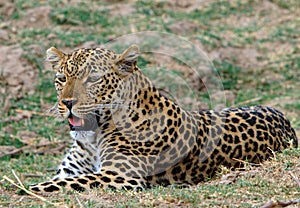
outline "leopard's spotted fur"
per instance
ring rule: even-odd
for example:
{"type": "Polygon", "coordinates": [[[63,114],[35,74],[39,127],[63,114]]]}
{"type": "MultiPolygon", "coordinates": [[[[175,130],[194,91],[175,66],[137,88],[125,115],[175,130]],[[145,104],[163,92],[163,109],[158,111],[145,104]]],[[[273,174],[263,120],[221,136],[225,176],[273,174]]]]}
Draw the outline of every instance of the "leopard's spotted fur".
{"type": "Polygon", "coordinates": [[[182,109],[178,105],[162,95],[136,65],[136,60],[139,52],[137,46],[132,46],[120,55],[106,49],[80,49],[70,54],[65,54],[55,48],[50,48],[47,52],[47,60],[52,63],[54,72],[56,73],[55,84],[57,92],[58,102],[55,108],[62,119],[69,119],[74,144],[59,167],[57,175],[50,181],[30,186],[32,191],[56,192],[64,187],[82,191],[93,187],[135,189],[145,188],[154,185],[183,184],[196,184],[215,174],[221,164],[230,167],[239,167],[241,159],[253,163],[259,163],[271,156],[273,151],[282,150],[293,145],[297,147],[297,139],[293,128],[281,112],[272,108],[259,106],[253,107],[230,108],[219,111],[205,110],[207,111],[190,112],[182,109]]]}

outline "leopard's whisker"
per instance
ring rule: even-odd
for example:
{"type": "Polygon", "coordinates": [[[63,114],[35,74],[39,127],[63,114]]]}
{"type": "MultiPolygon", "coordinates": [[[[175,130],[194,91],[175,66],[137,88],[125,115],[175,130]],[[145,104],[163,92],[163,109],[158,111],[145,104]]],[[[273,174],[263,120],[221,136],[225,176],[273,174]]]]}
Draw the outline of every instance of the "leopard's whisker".
{"type": "Polygon", "coordinates": [[[107,108],[110,109],[122,108],[123,109],[129,109],[129,107],[125,105],[117,103],[111,103],[107,104],[96,104],[95,107],[99,109],[107,108]]]}

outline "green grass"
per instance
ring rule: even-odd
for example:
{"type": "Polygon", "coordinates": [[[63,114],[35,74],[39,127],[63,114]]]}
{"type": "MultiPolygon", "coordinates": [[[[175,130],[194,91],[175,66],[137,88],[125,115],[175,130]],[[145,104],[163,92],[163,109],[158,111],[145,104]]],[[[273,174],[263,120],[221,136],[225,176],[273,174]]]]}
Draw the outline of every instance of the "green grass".
{"type": "Polygon", "coordinates": [[[241,72],[241,68],[229,62],[225,61],[220,63],[220,62],[215,61],[214,64],[214,65],[222,78],[222,82],[225,90],[233,90],[236,86],[237,88],[237,84],[239,77],[239,73],[241,72]]]}
{"type": "Polygon", "coordinates": [[[61,8],[57,8],[53,10],[52,11],[50,15],[52,22],[53,20],[56,24],[79,25],[83,24],[94,25],[99,25],[103,27],[108,27],[109,25],[108,11],[104,10],[99,11],[99,10],[91,11],[91,7],[88,3],[82,2],[75,6],[68,6],[61,8]]]}
{"type": "MultiPolygon", "coordinates": [[[[277,197],[277,199],[286,201],[291,200],[291,193],[295,193],[294,198],[299,196],[300,187],[294,185],[295,182],[289,177],[289,170],[296,174],[300,167],[298,159],[299,155],[299,150],[286,150],[280,154],[276,154],[276,160],[268,162],[261,167],[256,168],[249,166],[247,170],[239,172],[236,176],[236,181],[228,184],[218,177],[194,187],[186,188],[179,188],[175,186],[153,188],[138,193],[122,191],[100,190],[79,194],[75,193],[63,194],[56,194],[56,197],[48,198],[48,202],[58,202],[67,206],[83,204],[87,207],[94,207],[114,201],[114,207],[137,207],[146,206],[153,207],[165,205],[180,205],[192,207],[223,206],[236,207],[234,206],[250,207],[262,205],[272,197],[277,197]],[[275,182],[282,179],[286,180],[280,184],[275,182]],[[273,174],[279,170],[280,174],[273,174]],[[74,197],[78,199],[74,202],[74,197]]],[[[52,167],[55,163],[52,156],[40,156],[30,155],[25,157],[21,156],[17,159],[12,159],[13,163],[10,161],[2,161],[5,166],[15,170],[19,176],[28,173],[43,173],[43,177],[36,179],[25,179],[25,182],[35,182],[48,179],[52,173],[51,172],[45,173],[44,170],[52,167]],[[36,164],[32,168],[32,163],[36,164]]],[[[9,183],[5,182],[2,187],[7,191],[15,192],[16,190],[9,183]]],[[[0,198],[7,203],[12,203],[13,201],[5,196],[1,196],[0,198]]],[[[12,174],[8,172],[6,176],[13,178],[12,174]]],[[[2,166],[0,170],[7,173],[2,166]]],[[[31,198],[26,200],[33,201],[37,201],[31,198]]],[[[226,172],[234,175],[236,172],[226,172]]],[[[26,206],[31,205],[28,201],[26,206]]],[[[37,205],[28,207],[39,207],[37,205]]]]}
{"type": "MultiPolygon", "coordinates": [[[[56,103],[56,96],[53,84],[54,75],[51,70],[45,70],[44,62],[46,49],[53,46],[69,51],[91,41],[97,44],[104,44],[121,36],[141,31],[153,30],[179,36],[203,49],[210,56],[220,53],[220,57],[212,61],[225,90],[231,91],[235,96],[233,101],[234,105],[269,105],[280,108],[290,119],[297,132],[300,128],[299,114],[300,110],[300,78],[300,50],[298,42],[300,37],[299,0],[283,0],[261,1],[255,0],[211,1],[202,3],[191,10],[189,6],[179,6],[174,2],[129,1],[133,10],[125,16],[111,15],[114,5],[120,4],[117,0],[113,3],[96,1],[76,3],[59,0],[51,1],[16,0],[14,4],[14,11],[8,16],[0,16],[1,28],[9,33],[9,41],[0,40],[0,45],[10,46],[17,45],[23,49],[22,58],[34,73],[38,74],[37,80],[32,80],[36,87],[34,95],[25,93],[19,99],[11,95],[9,109],[0,116],[0,146],[26,147],[26,143],[21,139],[20,134],[27,131],[35,133],[34,142],[45,141],[55,142],[60,141],[70,141],[66,122],[59,122],[45,114],[46,110],[56,103]],[[42,6],[50,6],[49,22],[40,28],[32,27],[20,27],[18,23],[26,19],[26,12],[32,9],[37,9],[42,6]],[[246,55],[221,57],[228,47],[243,50],[254,48],[259,55],[250,68],[245,66],[252,60],[246,55]],[[20,114],[18,110],[26,110],[34,113],[15,122],[12,118],[20,114]],[[173,26],[182,21],[186,23],[175,30],[173,26]],[[185,28],[189,23],[193,26],[185,28]],[[273,9],[267,6],[271,4],[273,9]]],[[[233,207],[259,207],[273,198],[287,201],[300,198],[300,189],[290,175],[291,171],[299,179],[300,166],[299,161],[300,156],[299,149],[295,149],[276,154],[275,159],[258,168],[250,167],[243,173],[224,170],[216,177],[197,186],[188,188],[168,187],[158,187],[138,193],[120,191],[100,190],[96,192],[80,194],[72,193],[55,195],[46,199],[50,202],[57,202],[69,207],[93,207],[109,205],[113,207],[150,207],[163,206],[218,207],[222,206],[233,207]],[[221,177],[225,174],[238,174],[234,182],[227,184],[221,177]]],[[[13,179],[12,168],[25,184],[48,180],[54,175],[54,171],[47,171],[56,167],[63,156],[63,150],[52,152],[59,144],[43,149],[46,153],[42,155],[42,150],[36,148],[26,149],[21,153],[0,158],[0,168],[1,176],[5,175],[13,179]],[[26,174],[35,174],[42,177],[26,177],[26,174]]],[[[191,81],[190,77],[185,77],[184,70],[172,69],[173,66],[185,68],[187,63],[194,63],[198,54],[191,50],[181,48],[182,52],[165,65],[157,66],[158,61],[143,53],[138,62],[139,66],[174,97],[183,98],[193,96],[185,89],[191,81]],[[186,85],[182,86],[176,82],[167,81],[167,77],[183,79],[186,85]]],[[[52,207],[50,203],[42,202],[35,198],[24,195],[9,183],[0,179],[0,207],[12,206],[19,207],[52,207]]],[[[175,44],[185,43],[181,39],[177,42],[173,40],[168,44],[157,37],[150,37],[143,39],[144,50],[159,48],[163,43],[171,48],[175,44]]],[[[204,88],[199,92],[192,89],[196,94],[196,99],[210,106],[210,96],[204,88]]],[[[113,47],[120,52],[129,44],[125,41],[121,41],[113,47]]],[[[0,81],[1,89],[7,89],[7,85],[0,68],[0,81]]],[[[3,92],[0,96],[0,105],[4,105],[8,94],[3,92]]],[[[202,79],[216,78],[208,74],[201,74],[202,79]]]]}

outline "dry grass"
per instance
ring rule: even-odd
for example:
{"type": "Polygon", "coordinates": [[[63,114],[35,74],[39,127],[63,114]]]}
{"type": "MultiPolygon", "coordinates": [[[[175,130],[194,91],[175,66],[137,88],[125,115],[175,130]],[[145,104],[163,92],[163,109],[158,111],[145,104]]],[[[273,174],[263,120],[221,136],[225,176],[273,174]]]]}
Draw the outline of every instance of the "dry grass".
{"type": "MultiPolygon", "coordinates": [[[[299,150],[294,150],[286,150],[279,154],[275,154],[273,159],[255,167],[251,165],[246,165],[245,170],[239,170],[233,171],[223,168],[217,177],[207,182],[200,183],[198,186],[186,188],[168,187],[160,187],[140,192],[139,193],[133,192],[102,190],[100,189],[82,193],[70,192],[66,192],[59,194],[46,194],[38,196],[28,195],[24,195],[19,191],[19,195],[15,194],[17,190],[15,186],[12,186],[5,182],[7,191],[1,187],[1,197],[3,200],[6,195],[12,196],[6,201],[2,200],[2,206],[16,206],[24,207],[46,205],[55,205],[61,207],[99,207],[103,206],[118,207],[128,206],[139,207],[147,206],[152,207],[160,206],[165,207],[175,207],[179,206],[188,207],[208,207],[258,207],[268,203],[268,207],[275,203],[296,203],[300,198],[300,173],[299,150]]],[[[19,178],[15,176],[14,181],[21,183],[19,178]]]]}

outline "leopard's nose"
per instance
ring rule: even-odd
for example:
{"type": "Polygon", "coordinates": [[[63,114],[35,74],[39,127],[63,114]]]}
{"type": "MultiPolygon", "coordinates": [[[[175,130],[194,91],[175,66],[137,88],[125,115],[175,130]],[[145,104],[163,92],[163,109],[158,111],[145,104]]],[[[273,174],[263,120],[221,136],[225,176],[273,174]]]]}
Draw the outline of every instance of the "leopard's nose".
{"type": "Polygon", "coordinates": [[[62,102],[70,111],[72,108],[78,101],[77,99],[67,99],[69,100],[63,99],[62,102]]]}

